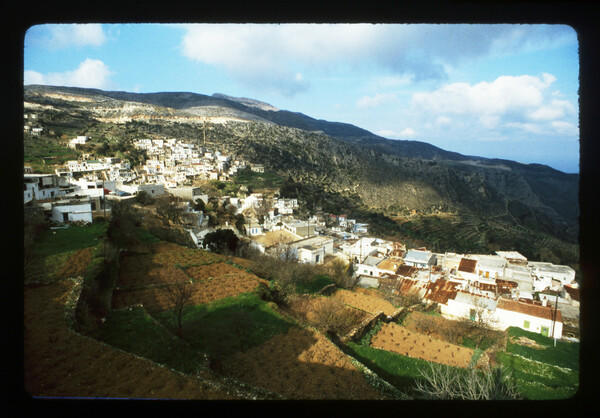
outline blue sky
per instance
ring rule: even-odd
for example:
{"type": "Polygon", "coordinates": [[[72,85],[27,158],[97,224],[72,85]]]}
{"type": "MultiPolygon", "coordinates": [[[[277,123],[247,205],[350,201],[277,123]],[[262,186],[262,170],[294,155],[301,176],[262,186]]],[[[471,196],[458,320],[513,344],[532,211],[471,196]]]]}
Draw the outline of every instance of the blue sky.
{"type": "Polygon", "coordinates": [[[33,25],[26,33],[24,41],[24,83],[74,86],[144,93],[167,91],[184,91],[210,95],[216,93],[261,100],[281,109],[303,113],[314,118],[353,124],[390,139],[418,140],[467,155],[509,159],[525,163],[542,163],[568,173],[579,172],[578,40],[576,32],[567,25],[477,25],[289,24],[202,24],[198,25],[152,24],[33,25]]]}

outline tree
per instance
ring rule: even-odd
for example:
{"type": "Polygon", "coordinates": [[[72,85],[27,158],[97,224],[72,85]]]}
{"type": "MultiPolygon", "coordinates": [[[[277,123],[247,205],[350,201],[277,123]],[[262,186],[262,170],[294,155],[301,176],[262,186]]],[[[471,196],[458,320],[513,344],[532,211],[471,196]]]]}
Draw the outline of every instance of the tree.
{"type": "Polygon", "coordinates": [[[440,364],[430,363],[429,368],[419,369],[422,380],[416,380],[416,391],[422,398],[441,400],[508,400],[520,398],[515,385],[511,378],[502,367],[484,369],[480,370],[470,367],[466,370],[459,370],[440,364]]]}
{"type": "Polygon", "coordinates": [[[142,190],[138,192],[134,199],[134,201],[144,207],[153,203],[155,199],[151,197],[147,192],[142,190]]]}
{"type": "Polygon", "coordinates": [[[183,208],[179,207],[176,202],[171,199],[167,197],[161,197],[163,198],[157,199],[156,210],[157,215],[163,222],[166,226],[169,226],[171,221],[175,223],[180,221],[184,212],[183,208]]]}
{"type": "Polygon", "coordinates": [[[140,242],[136,231],[136,216],[129,201],[110,200],[111,214],[111,220],[109,225],[108,234],[109,239],[117,244],[118,248],[126,248],[137,245],[140,242]]]}
{"type": "Polygon", "coordinates": [[[170,307],[177,326],[177,332],[179,337],[182,338],[182,331],[183,319],[185,315],[185,307],[191,299],[193,292],[193,284],[190,282],[173,278],[165,288],[165,293],[169,302],[170,307]]]}
{"type": "Polygon", "coordinates": [[[355,284],[356,280],[353,276],[352,264],[347,264],[341,260],[335,260],[328,265],[328,274],[337,286],[347,289],[351,288],[355,284]]]}
{"type": "Polygon", "coordinates": [[[236,250],[238,246],[239,239],[232,230],[228,229],[219,229],[215,231],[210,233],[205,236],[203,244],[205,248],[213,252],[224,254],[228,253],[233,254],[236,250]]]}

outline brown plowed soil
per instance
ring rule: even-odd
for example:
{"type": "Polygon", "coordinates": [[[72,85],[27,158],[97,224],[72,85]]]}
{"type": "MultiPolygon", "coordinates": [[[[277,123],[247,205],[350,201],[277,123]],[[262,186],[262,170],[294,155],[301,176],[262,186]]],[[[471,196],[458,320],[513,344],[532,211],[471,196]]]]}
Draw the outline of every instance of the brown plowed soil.
{"type": "Polygon", "coordinates": [[[24,296],[24,377],[25,389],[31,396],[56,397],[97,397],[130,398],[191,399],[231,399],[235,397],[223,390],[212,389],[200,380],[178,374],[151,362],[111,348],[92,339],[81,336],[67,328],[64,317],[66,300],[73,287],[73,281],[67,280],[48,285],[25,289],[24,296]]]}
{"type": "Polygon", "coordinates": [[[332,297],[340,299],[344,303],[353,307],[369,313],[376,313],[382,311],[387,315],[392,315],[397,309],[390,303],[378,297],[361,293],[340,289],[335,292],[332,297]]]}
{"type": "MultiPolygon", "coordinates": [[[[188,302],[189,305],[203,304],[248,292],[254,291],[260,282],[265,281],[242,270],[237,270],[238,273],[215,277],[190,284],[194,290],[191,298],[188,302]]],[[[141,304],[146,308],[148,312],[158,312],[169,309],[171,304],[165,291],[159,287],[158,288],[138,289],[129,290],[125,289],[114,290],[112,304],[113,309],[119,309],[134,305],[141,304]]]]}
{"type": "Polygon", "coordinates": [[[361,372],[355,368],[346,356],[322,334],[306,329],[291,327],[287,334],[281,334],[243,353],[237,353],[223,360],[223,371],[234,378],[272,391],[290,399],[382,399],[375,389],[367,383],[361,372]]]}
{"type": "Polygon", "coordinates": [[[371,343],[373,347],[379,348],[407,356],[447,365],[466,368],[470,361],[473,354],[473,350],[452,344],[411,331],[394,323],[388,323],[383,325],[380,331],[372,338],[371,343]]]}

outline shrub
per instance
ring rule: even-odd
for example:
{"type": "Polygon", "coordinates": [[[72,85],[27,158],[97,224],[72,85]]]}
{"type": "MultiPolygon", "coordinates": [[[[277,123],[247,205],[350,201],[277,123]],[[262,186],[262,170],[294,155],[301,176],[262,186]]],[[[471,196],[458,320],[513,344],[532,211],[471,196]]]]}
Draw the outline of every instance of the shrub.
{"type": "Polygon", "coordinates": [[[416,391],[422,397],[428,399],[451,400],[507,400],[520,398],[513,382],[502,367],[480,371],[470,367],[465,371],[459,370],[440,364],[430,363],[428,368],[419,369],[423,380],[416,380],[416,391]]]}
{"type": "Polygon", "coordinates": [[[340,300],[322,297],[309,316],[309,321],[323,333],[332,333],[340,337],[346,334],[361,321],[362,317],[359,312],[346,307],[340,300]]]}

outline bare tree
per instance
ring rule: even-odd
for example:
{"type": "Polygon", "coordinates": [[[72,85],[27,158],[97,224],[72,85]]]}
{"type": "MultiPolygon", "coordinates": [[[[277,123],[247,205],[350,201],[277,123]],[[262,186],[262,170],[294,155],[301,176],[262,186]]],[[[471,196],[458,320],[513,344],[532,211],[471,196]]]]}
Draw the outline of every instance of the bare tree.
{"type": "Polygon", "coordinates": [[[193,285],[190,281],[178,280],[174,277],[164,289],[171,308],[172,313],[177,325],[177,332],[179,337],[182,338],[182,331],[183,319],[185,315],[185,308],[189,301],[190,301],[193,294],[193,285]]]}
{"type": "Polygon", "coordinates": [[[466,370],[458,370],[445,365],[430,363],[428,368],[420,369],[422,380],[416,380],[416,391],[422,398],[441,400],[504,400],[519,399],[520,395],[516,392],[516,387],[510,376],[502,367],[479,370],[471,367],[466,370]]]}
{"type": "Polygon", "coordinates": [[[179,206],[175,200],[168,197],[162,197],[157,199],[156,206],[156,214],[163,222],[165,226],[169,226],[170,222],[180,222],[185,210],[179,206]]]}
{"type": "Polygon", "coordinates": [[[356,278],[353,277],[352,264],[347,264],[343,261],[338,259],[330,263],[327,267],[328,268],[327,272],[333,281],[336,285],[345,289],[351,288],[356,282],[356,278]]]}

